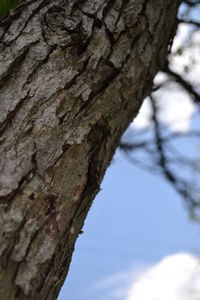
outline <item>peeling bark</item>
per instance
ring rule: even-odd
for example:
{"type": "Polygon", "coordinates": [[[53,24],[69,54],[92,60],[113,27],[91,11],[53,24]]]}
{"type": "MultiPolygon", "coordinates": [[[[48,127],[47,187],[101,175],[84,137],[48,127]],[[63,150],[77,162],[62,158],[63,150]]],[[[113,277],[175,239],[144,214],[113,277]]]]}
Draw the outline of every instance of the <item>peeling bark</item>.
{"type": "Polygon", "coordinates": [[[13,14],[0,21],[0,192],[0,299],[9,300],[15,299],[26,300],[47,300],[56,299],[67,273],[76,240],[92,202],[98,190],[105,171],[111,160],[122,134],[138,112],[143,99],[150,91],[153,78],[162,65],[175,31],[175,20],[179,0],[86,0],[72,1],[22,0],[13,14]]]}

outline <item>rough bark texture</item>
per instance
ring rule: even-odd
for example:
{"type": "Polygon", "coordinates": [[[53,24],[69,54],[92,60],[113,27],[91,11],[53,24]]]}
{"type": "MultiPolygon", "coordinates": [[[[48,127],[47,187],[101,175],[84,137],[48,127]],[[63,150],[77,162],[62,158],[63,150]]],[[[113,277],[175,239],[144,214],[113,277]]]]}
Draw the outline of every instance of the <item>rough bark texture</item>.
{"type": "Polygon", "coordinates": [[[160,68],[166,55],[169,43],[174,34],[175,20],[179,0],[81,0],[77,1],[45,0],[25,0],[20,2],[16,12],[0,22],[0,201],[0,299],[6,300],[19,299],[39,299],[46,300],[56,299],[67,273],[76,240],[93,199],[97,192],[106,168],[111,160],[122,134],[137,113],[143,99],[151,87],[153,77],[160,68]]]}

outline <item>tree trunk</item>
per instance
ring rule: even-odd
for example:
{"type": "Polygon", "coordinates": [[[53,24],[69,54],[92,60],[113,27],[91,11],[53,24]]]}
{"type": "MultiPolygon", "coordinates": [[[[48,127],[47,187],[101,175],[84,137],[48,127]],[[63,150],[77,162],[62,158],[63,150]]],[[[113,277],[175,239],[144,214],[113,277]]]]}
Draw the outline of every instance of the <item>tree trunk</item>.
{"type": "Polygon", "coordinates": [[[45,0],[21,0],[15,12],[0,22],[0,178],[0,299],[4,300],[21,299],[37,299],[47,300],[56,299],[67,273],[76,240],[92,202],[98,190],[105,171],[111,160],[122,134],[138,112],[144,98],[150,91],[153,77],[162,66],[175,30],[176,16],[179,0],[81,0],[77,1],[45,0]]]}

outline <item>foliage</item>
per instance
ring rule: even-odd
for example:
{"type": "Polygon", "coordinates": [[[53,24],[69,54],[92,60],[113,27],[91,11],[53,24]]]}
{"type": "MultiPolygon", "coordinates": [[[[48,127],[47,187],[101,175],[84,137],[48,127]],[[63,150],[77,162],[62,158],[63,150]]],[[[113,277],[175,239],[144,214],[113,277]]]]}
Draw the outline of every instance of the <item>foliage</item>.
{"type": "Polygon", "coordinates": [[[16,8],[17,4],[18,4],[18,0],[0,0],[0,18],[7,16],[12,9],[16,8]]]}

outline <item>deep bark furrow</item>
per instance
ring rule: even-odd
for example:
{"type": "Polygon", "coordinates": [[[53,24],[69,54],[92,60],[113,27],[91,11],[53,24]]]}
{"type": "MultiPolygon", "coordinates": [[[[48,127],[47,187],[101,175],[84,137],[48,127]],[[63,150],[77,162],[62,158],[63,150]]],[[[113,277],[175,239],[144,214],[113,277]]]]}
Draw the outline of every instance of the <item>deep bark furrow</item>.
{"type": "MultiPolygon", "coordinates": [[[[24,47],[17,57],[15,57],[13,61],[9,64],[8,68],[2,73],[0,75],[0,88],[3,87],[10,78],[14,72],[17,66],[18,67],[23,62],[27,54],[29,49],[31,46],[31,44],[35,44],[35,42],[32,43],[24,47]]],[[[3,64],[3,61],[2,62],[3,64]]]]}
{"type": "Polygon", "coordinates": [[[0,124],[0,136],[5,132],[8,127],[12,122],[12,121],[16,115],[18,111],[19,111],[23,104],[29,97],[28,95],[29,91],[28,91],[27,95],[19,101],[14,109],[10,112],[9,113],[6,119],[3,123],[0,124]]]}

